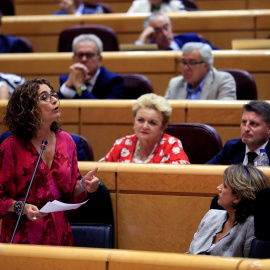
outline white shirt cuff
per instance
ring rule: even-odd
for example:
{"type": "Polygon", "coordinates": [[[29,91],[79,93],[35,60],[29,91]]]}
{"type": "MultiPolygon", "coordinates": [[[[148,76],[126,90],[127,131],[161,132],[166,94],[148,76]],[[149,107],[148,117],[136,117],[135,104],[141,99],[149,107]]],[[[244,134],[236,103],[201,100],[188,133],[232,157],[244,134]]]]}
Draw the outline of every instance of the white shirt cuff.
{"type": "Polygon", "coordinates": [[[74,89],[66,87],[65,83],[60,87],[60,91],[62,95],[66,98],[67,98],[71,99],[75,97],[76,93],[76,91],[74,91],[74,89]]]}

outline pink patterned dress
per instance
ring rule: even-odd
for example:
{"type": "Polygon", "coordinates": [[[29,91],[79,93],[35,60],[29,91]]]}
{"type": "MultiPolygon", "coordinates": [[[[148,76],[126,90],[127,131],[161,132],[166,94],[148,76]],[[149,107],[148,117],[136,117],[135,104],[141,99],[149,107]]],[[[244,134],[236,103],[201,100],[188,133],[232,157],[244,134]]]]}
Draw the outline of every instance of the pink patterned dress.
{"type": "MultiPolygon", "coordinates": [[[[2,225],[1,229],[0,242],[5,243],[9,243],[18,217],[14,212],[7,211],[11,205],[13,200],[24,200],[39,155],[35,148],[30,141],[26,143],[12,135],[1,144],[0,151],[0,218],[2,218],[2,225]]],[[[70,135],[62,131],[56,131],[56,146],[54,158],[50,169],[49,170],[41,158],[27,201],[27,202],[40,208],[45,205],[48,201],[58,200],[67,203],[77,203],[83,201],[86,196],[86,191],[74,199],[73,195],[75,184],[81,177],[77,164],[76,147],[74,142],[70,135]]],[[[22,215],[21,219],[14,238],[13,243],[28,244],[69,246],[73,246],[73,238],[66,211],[61,211],[48,214],[44,218],[34,221],[29,220],[26,215],[22,215]]]]}
{"type": "MultiPolygon", "coordinates": [[[[182,143],[179,139],[164,133],[160,140],[154,149],[153,153],[148,157],[147,163],[161,163],[182,164],[189,164],[189,160],[183,149],[182,143]]],[[[107,154],[101,161],[110,162],[123,162],[127,163],[134,162],[134,153],[136,149],[137,141],[137,137],[134,133],[134,135],[127,136],[117,140],[116,141],[111,149],[107,154]]]]}

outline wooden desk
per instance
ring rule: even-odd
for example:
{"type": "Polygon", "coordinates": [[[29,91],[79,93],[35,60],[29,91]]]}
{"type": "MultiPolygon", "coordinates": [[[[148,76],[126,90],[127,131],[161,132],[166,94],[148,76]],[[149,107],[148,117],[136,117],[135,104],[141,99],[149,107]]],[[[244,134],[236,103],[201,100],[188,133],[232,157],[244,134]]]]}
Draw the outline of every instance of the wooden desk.
{"type": "Polygon", "coordinates": [[[270,264],[270,260],[267,259],[259,260],[243,258],[231,258],[212,256],[190,255],[185,254],[138,251],[128,250],[99,249],[89,248],[61,247],[6,244],[0,244],[0,250],[1,266],[7,270],[22,268],[32,270],[37,268],[41,270],[54,269],[62,270],[79,269],[114,270],[168,270],[199,270],[203,269],[208,270],[238,270],[257,269],[259,270],[268,269],[270,264]]]}
{"type": "MultiPolygon", "coordinates": [[[[45,15],[33,16],[7,16],[2,18],[2,32],[11,35],[27,37],[32,43],[35,52],[57,52],[58,38],[61,31],[68,27],[75,25],[83,25],[90,24],[105,25],[114,29],[118,37],[119,43],[133,43],[138,37],[142,30],[143,21],[150,13],[142,13],[135,15],[131,15],[120,13],[114,13],[110,14],[85,15],[77,17],[72,15],[58,16],[45,15]]],[[[206,11],[196,12],[172,13],[168,14],[172,20],[173,30],[175,34],[180,33],[185,33],[194,32],[202,35],[210,41],[214,45],[222,49],[231,49],[231,40],[238,38],[256,38],[255,24],[257,12],[251,11],[244,11],[206,11]]]]}
{"type": "MultiPolygon", "coordinates": [[[[117,248],[122,249],[127,249],[182,253],[188,250],[191,241],[195,232],[196,232],[201,219],[209,209],[212,198],[218,193],[216,188],[222,181],[223,173],[227,166],[207,165],[181,165],[159,164],[139,164],[84,162],[79,162],[79,168],[84,173],[97,166],[100,168],[96,174],[99,179],[105,183],[108,180],[105,174],[111,174],[115,173],[115,190],[111,191],[114,208],[114,213],[116,230],[117,248]]],[[[270,168],[261,168],[268,177],[270,177],[270,168]]],[[[112,187],[114,181],[110,182],[112,187]]]]}
{"type": "MultiPolygon", "coordinates": [[[[154,51],[152,52],[104,52],[102,65],[112,72],[121,73],[140,73],[149,78],[153,86],[155,93],[160,95],[164,95],[168,86],[169,80],[181,73],[177,63],[181,56],[181,52],[167,51],[154,51]]],[[[72,63],[72,53],[37,53],[33,54],[0,54],[1,72],[8,73],[14,73],[29,79],[37,77],[43,77],[50,81],[54,88],[58,90],[60,86],[59,83],[59,76],[68,72],[69,67],[72,63]]],[[[270,56],[267,50],[233,51],[214,51],[214,65],[217,69],[228,68],[233,68],[247,70],[254,78],[256,82],[258,90],[258,98],[264,100],[270,100],[270,94],[269,90],[270,80],[270,56]]]]}

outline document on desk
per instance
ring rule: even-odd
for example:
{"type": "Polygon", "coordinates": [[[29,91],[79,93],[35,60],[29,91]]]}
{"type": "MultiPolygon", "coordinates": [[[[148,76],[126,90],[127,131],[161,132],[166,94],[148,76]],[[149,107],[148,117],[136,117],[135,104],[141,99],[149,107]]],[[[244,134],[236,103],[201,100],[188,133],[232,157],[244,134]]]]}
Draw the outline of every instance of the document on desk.
{"type": "Polygon", "coordinates": [[[39,211],[39,212],[44,213],[48,213],[60,211],[64,211],[69,210],[76,209],[87,202],[88,200],[85,201],[81,203],[73,204],[69,204],[65,203],[55,200],[51,202],[47,202],[39,211]]]}

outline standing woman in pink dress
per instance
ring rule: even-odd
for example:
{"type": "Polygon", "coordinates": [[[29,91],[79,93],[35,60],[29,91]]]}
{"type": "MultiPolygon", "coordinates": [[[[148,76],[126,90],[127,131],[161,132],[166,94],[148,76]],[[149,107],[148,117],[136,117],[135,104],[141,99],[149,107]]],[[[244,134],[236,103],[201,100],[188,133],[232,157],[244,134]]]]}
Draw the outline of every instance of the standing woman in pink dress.
{"type": "Polygon", "coordinates": [[[41,150],[41,143],[45,138],[48,142],[47,149],[43,153],[26,203],[14,238],[13,243],[25,244],[73,246],[73,238],[66,211],[53,212],[48,214],[40,213],[39,209],[49,201],[57,200],[67,203],[76,203],[84,201],[88,192],[93,192],[97,190],[100,181],[94,175],[96,168],[82,177],[78,168],[75,143],[68,133],[60,130],[59,120],[60,116],[58,95],[47,80],[41,79],[35,79],[26,82],[15,89],[8,103],[4,120],[7,127],[13,134],[2,143],[0,149],[0,216],[2,222],[0,242],[9,244],[21,208],[41,150]]]}
{"type": "Polygon", "coordinates": [[[123,162],[128,163],[132,162],[139,163],[160,163],[183,164],[189,164],[189,160],[184,150],[181,142],[179,139],[164,133],[165,130],[169,121],[172,110],[171,106],[164,97],[152,93],[150,94],[145,94],[138,98],[132,109],[134,118],[134,128],[135,134],[127,136],[117,140],[109,152],[99,161],[112,162],[123,162]]]}

